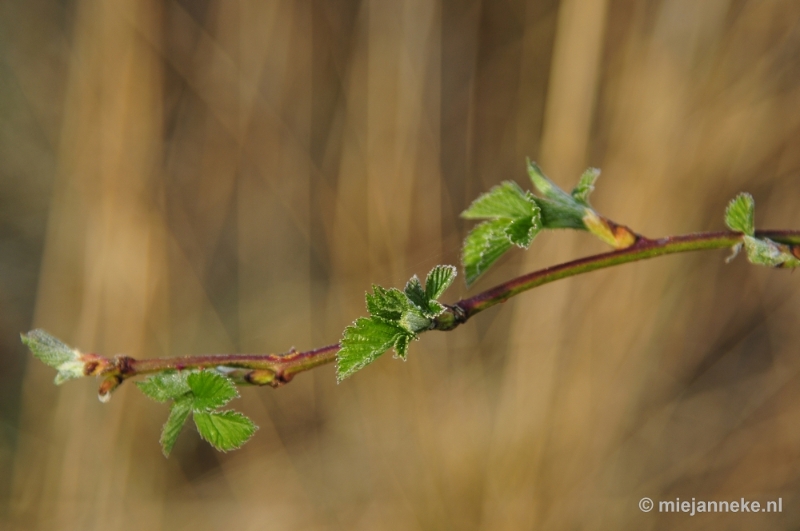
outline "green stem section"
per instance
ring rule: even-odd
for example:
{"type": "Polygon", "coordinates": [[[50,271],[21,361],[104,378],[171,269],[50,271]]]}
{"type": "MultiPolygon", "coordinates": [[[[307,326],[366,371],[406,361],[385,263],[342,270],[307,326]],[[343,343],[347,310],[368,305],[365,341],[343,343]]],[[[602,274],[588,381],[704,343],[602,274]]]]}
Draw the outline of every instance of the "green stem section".
{"type": "MultiPolygon", "coordinates": [[[[445,331],[454,329],[474,315],[521,293],[557,280],[622,264],[670,254],[693,251],[730,248],[742,241],[742,233],[727,231],[725,232],[701,233],[670,237],[654,240],[641,238],[628,248],[591,256],[536,271],[513,279],[472,297],[448,306],[446,311],[436,318],[431,329],[445,331]]],[[[304,352],[291,351],[285,354],[229,354],[147,359],[139,360],[128,357],[117,357],[99,374],[106,378],[101,387],[101,395],[108,392],[125,379],[135,376],[175,370],[224,367],[227,374],[239,383],[278,387],[290,381],[294,375],[334,361],[340,347],[339,343],[304,352]]],[[[792,246],[792,252],[800,258],[800,231],[757,231],[756,236],[792,246]]]]}

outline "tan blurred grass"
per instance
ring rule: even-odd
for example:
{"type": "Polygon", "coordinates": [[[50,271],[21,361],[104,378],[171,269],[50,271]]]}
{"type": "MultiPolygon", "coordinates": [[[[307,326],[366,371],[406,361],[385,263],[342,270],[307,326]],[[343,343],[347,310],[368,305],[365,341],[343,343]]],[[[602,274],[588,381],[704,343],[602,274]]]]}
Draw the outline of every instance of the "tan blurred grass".
{"type": "MultiPolygon", "coordinates": [[[[386,358],[338,387],[329,366],[301,376],[281,390],[246,389],[239,405],[262,426],[255,439],[238,453],[215,455],[188,429],[167,461],[156,444],[166,411],[125,385],[107,406],[96,401],[90,381],[53,388],[51,371],[34,363],[22,365],[16,330],[40,326],[87,350],[143,356],[307,348],[335,341],[346,324],[363,313],[363,292],[373,283],[396,285],[438,263],[455,263],[466,229],[456,216],[475,195],[506,178],[524,183],[524,156],[532,156],[564,187],[589,163],[605,170],[593,200],[600,211],[650,236],[719,228],[725,201],[744,188],[755,194],[759,226],[797,229],[800,176],[797,3],[748,1],[378,2],[78,2],[13,2],[2,5],[2,226],[4,241],[0,279],[6,393],[0,455],[3,529],[271,529],[790,528],[797,525],[797,471],[800,460],[797,279],[784,272],[757,270],[740,261],[724,267],[721,255],[674,257],[560,282],[510,302],[451,334],[424,336],[404,364],[386,358]],[[635,504],[642,498],[783,499],[784,515],[667,516],[641,513],[635,504]]],[[[584,234],[541,235],[530,252],[503,261],[476,289],[525,271],[603,249],[584,234]]],[[[461,284],[448,297],[465,295],[461,284]]]]}

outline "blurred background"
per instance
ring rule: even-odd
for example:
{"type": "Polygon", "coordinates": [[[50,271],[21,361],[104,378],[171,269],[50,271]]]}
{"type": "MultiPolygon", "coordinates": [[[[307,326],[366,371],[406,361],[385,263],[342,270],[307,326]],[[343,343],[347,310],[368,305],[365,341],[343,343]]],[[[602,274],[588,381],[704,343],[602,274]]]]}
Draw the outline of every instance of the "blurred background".
{"type": "MultiPolygon", "coordinates": [[[[15,0],[0,3],[0,528],[11,530],[239,530],[790,529],[800,524],[800,276],[748,265],[742,257],[725,266],[723,251],[677,256],[616,268],[545,286],[486,312],[452,333],[430,333],[412,345],[406,364],[387,356],[338,386],[332,365],[318,368],[280,389],[246,388],[235,405],[261,427],[242,451],[218,454],[186,427],[170,459],[163,458],[157,438],[168,411],[125,384],[103,405],[90,379],[53,386],[54,371],[33,360],[19,341],[19,333],[39,326],[86,351],[147,357],[234,352],[275,352],[334,344],[345,326],[365,312],[363,296],[372,283],[395,287],[441,263],[458,264],[460,244],[471,225],[457,216],[478,194],[509,178],[529,187],[523,164],[528,155],[567,190],[588,164],[604,169],[592,202],[600,212],[650,237],[721,228],[725,203],[742,189],[755,195],[757,227],[800,229],[800,3],[789,0],[289,1],[15,0]],[[643,495],[656,499],[782,499],[782,514],[661,515],[637,509],[643,495]]],[[[442,299],[452,302],[526,271],[606,250],[588,234],[562,231],[540,235],[528,253],[515,250],[468,292],[460,278],[442,299]]]]}

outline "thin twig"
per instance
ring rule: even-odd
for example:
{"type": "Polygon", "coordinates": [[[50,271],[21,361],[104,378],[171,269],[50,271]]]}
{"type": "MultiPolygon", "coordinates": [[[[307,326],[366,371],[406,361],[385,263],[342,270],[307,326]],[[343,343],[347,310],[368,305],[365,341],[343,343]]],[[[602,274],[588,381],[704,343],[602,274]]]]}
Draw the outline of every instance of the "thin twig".
{"type": "MultiPolygon", "coordinates": [[[[742,233],[726,231],[701,233],[669,237],[653,240],[641,237],[628,248],[595,255],[553,266],[515,278],[476,295],[447,306],[446,311],[435,319],[431,330],[450,331],[476,314],[521,293],[556,280],[622,264],[670,254],[694,251],[729,248],[741,242],[742,233]]],[[[99,374],[105,378],[100,390],[101,396],[105,396],[123,381],[131,377],[173,370],[216,368],[223,370],[238,383],[278,387],[288,382],[297,374],[335,361],[339,343],[304,352],[291,351],[284,354],[220,354],[167,358],[137,359],[121,356],[109,361],[99,374]]],[[[800,231],[757,231],[755,236],[791,246],[792,253],[800,258],[800,231]]]]}

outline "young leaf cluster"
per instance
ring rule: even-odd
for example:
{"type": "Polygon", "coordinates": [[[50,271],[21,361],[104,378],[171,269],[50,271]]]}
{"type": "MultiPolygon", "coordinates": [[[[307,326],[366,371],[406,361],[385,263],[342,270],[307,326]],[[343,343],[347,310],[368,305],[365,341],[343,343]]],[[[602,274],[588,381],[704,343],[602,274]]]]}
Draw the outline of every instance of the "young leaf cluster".
{"type": "Polygon", "coordinates": [[[513,245],[526,250],[540,230],[565,228],[587,230],[616,248],[624,248],[634,243],[635,237],[630,231],[611,224],[592,209],[588,198],[601,171],[593,168],[586,169],[572,193],[566,193],[547,178],[535,162],[528,161],[528,174],[534,186],[540,195],[536,196],[529,191],[523,191],[516,183],[509,181],[504,182],[477,198],[462,214],[462,218],[485,220],[474,228],[466,238],[462,254],[467,286],[472,284],[513,245]]]}
{"type": "Polygon", "coordinates": [[[405,360],[410,341],[418,339],[419,333],[429,329],[434,319],[446,309],[437,300],[452,283],[457,273],[456,267],[439,265],[432,269],[426,278],[424,287],[416,275],[408,281],[403,291],[393,288],[388,289],[375,285],[372,293],[366,293],[366,304],[370,317],[361,317],[345,329],[341,342],[341,347],[337,355],[337,377],[340,381],[350,376],[376,359],[389,349],[393,348],[397,357],[405,360]]]}
{"type": "Polygon", "coordinates": [[[535,237],[543,229],[542,212],[533,195],[527,191],[523,191],[515,182],[507,181],[495,187],[475,200],[469,208],[462,213],[462,217],[469,219],[483,219],[488,220],[481,223],[468,235],[463,248],[462,257],[467,285],[471,284],[508,250],[513,246],[527,249],[535,237]]]}
{"type": "Polygon", "coordinates": [[[747,193],[741,193],[731,201],[726,209],[725,216],[726,225],[733,230],[744,233],[742,243],[734,246],[734,253],[729,260],[735,257],[743,246],[750,262],[756,265],[762,265],[770,267],[791,268],[800,266],[800,260],[794,255],[789,247],[766,238],[759,238],[755,236],[754,211],[755,207],[753,197],[747,193]]]}
{"type": "Polygon", "coordinates": [[[243,445],[255,432],[257,428],[249,418],[238,412],[229,410],[223,411],[218,410],[234,398],[239,397],[235,384],[228,378],[214,371],[170,371],[157,374],[137,383],[140,390],[147,396],[159,402],[173,401],[169,416],[162,430],[161,443],[165,456],[169,455],[184,424],[191,414],[200,436],[218,450],[225,451],[236,449],[243,445]]]}

